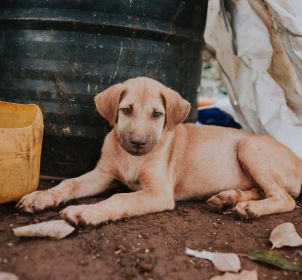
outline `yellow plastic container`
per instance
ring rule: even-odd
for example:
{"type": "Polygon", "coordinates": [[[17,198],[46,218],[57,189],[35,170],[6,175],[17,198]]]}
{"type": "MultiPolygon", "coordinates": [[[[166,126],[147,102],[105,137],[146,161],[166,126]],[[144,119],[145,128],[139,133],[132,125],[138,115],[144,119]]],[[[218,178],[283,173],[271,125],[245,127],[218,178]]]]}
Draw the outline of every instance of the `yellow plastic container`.
{"type": "Polygon", "coordinates": [[[32,104],[26,105],[4,102],[0,101],[0,203],[19,200],[24,195],[37,189],[39,182],[40,166],[41,152],[43,133],[43,116],[39,106],[32,104]]]}

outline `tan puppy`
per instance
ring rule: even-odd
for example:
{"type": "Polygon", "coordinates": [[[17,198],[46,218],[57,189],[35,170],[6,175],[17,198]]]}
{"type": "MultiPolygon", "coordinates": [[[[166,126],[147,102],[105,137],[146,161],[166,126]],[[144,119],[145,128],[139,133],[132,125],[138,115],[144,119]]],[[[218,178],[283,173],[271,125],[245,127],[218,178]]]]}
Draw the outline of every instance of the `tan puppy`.
{"type": "Polygon", "coordinates": [[[177,93],[152,79],[140,77],[113,86],[96,96],[95,100],[97,109],[101,115],[114,127],[104,140],[101,158],[94,170],[76,178],[63,181],[57,186],[45,191],[37,191],[23,197],[17,206],[24,211],[31,212],[45,209],[76,198],[98,194],[106,190],[114,178],[129,186],[135,192],[116,194],[104,201],[91,205],[70,206],[61,211],[61,216],[70,222],[94,225],[110,220],[115,220],[120,218],[173,209],[176,201],[193,198],[209,198],[208,203],[214,207],[232,206],[242,217],[255,217],[294,210],[295,206],[295,198],[300,194],[302,180],[302,161],[286,147],[269,137],[251,134],[240,130],[211,126],[204,126],[192,124],[182,124],[190,110],[190,104],[177,93]]]}

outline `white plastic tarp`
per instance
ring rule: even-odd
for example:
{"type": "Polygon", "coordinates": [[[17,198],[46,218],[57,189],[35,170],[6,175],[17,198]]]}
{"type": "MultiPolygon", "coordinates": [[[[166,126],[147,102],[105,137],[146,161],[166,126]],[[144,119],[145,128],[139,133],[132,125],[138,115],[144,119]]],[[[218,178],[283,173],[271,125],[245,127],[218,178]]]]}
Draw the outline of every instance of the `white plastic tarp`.
{"type": "Polygon", "coordinates": [[[205,35],[206,42],[215,49],[222,78],[228,90],[231,101],[236,113],[236,117],[244,128],[257,133],[264,133],[272,136],[289,147],[302,159],[302,0],[209,0],[208,17],[205,35]]]}

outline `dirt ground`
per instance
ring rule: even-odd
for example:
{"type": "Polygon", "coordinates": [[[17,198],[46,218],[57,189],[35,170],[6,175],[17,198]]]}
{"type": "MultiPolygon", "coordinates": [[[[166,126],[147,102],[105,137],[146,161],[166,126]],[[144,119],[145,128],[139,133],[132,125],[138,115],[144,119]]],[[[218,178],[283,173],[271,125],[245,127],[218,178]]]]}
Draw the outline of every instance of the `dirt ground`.
{"type": "MultiPolygon", "coordinates": [[[[41,280],[110,279],[207,279],[220,274],[209,261],[193,258],[185,254],[185,248],[226,252],[247,253],[255,249],[269,249],[270,245],[268,241],[269,234],[274,227],[283,222],[293,222],[298,232],[302,235],[302,212],[301,207],[290,213],[260,218],[253,221],[243,221],[231,215],[224,215],[209,211],[204,203],[196,201],[178,203],[174,211],[152,214],[105,224],[96,228],[88,227],[82,227],[65,239],[59,241],[44,239],[19,239],[13,236],[11,228],[19,226],[58,218],[58,211],[63,207],[33,215],[22,214],[14,209],[14,204],[0,205],[0,271],[12,272],[18,275],[21,280],[41,280]]],[[[252,269],[257,268],[259,279],[302,279],[302,275],[295,272],[284,271],[250,261],[245,257],[240,257],[243,269],[252,269]]],[[[122,190],[118,189],[97,197],[73,201],[72,204],[93,203],[122,190]]],[[[302,262],[302,257],[295,254],[297,248],[286,248],[281,250],[288,259],[302,262]]],[[[302,203],[301,197],[298,202],[299,207],[302,203]]]]}

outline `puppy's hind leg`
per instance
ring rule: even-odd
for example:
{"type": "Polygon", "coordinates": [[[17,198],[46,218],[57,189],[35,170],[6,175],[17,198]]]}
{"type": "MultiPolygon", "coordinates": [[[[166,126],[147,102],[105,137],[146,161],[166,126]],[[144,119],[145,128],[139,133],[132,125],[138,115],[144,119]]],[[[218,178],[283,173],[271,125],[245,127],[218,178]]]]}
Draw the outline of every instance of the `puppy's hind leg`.
{"type": "Polygon", "coordinates": [[[254,189],[246,190],[242,190],[238,189],[234,190],[229,190],[223,191],[213,196],[207,200],[207,203],[213,208],[218,209],[234,207],[237,203],[245,201],[254,200],[258,200],[262,198],[263,198],[263,194],[260,192],[258,188],[252,188],[254,189]]]}
{"type": "Polygon", "coordinates": [[[296,204],[294,198],[289,194],[289,190],[294,189],[301,184],[295,174],[295,160],[294,155],[287,150],[284,146],[273,140],[267,137],[260,136],[242,140],[238,143],[238,159],[241,165],[250,175],[264,193],[266,198],[261,200],[238,202],[234,209],[243,217],[260,217],[260,216],[291,211],[295,208],[296,204]]]}
{"type": "Polygon", "coordinates": [[[36,191],[27,195],[23,196],[16,206],[20,210],[26,212],[32,213],[36,211],[40,211],[46,208],[57,206],[61,203],[77,198],[91,196],[102,192],[106,190],[109,186],[113,178],[98,165],[95,169],[83,175],[76,178],[64,180],[58,185],[54,187],[44,191],[36,191]]]}

